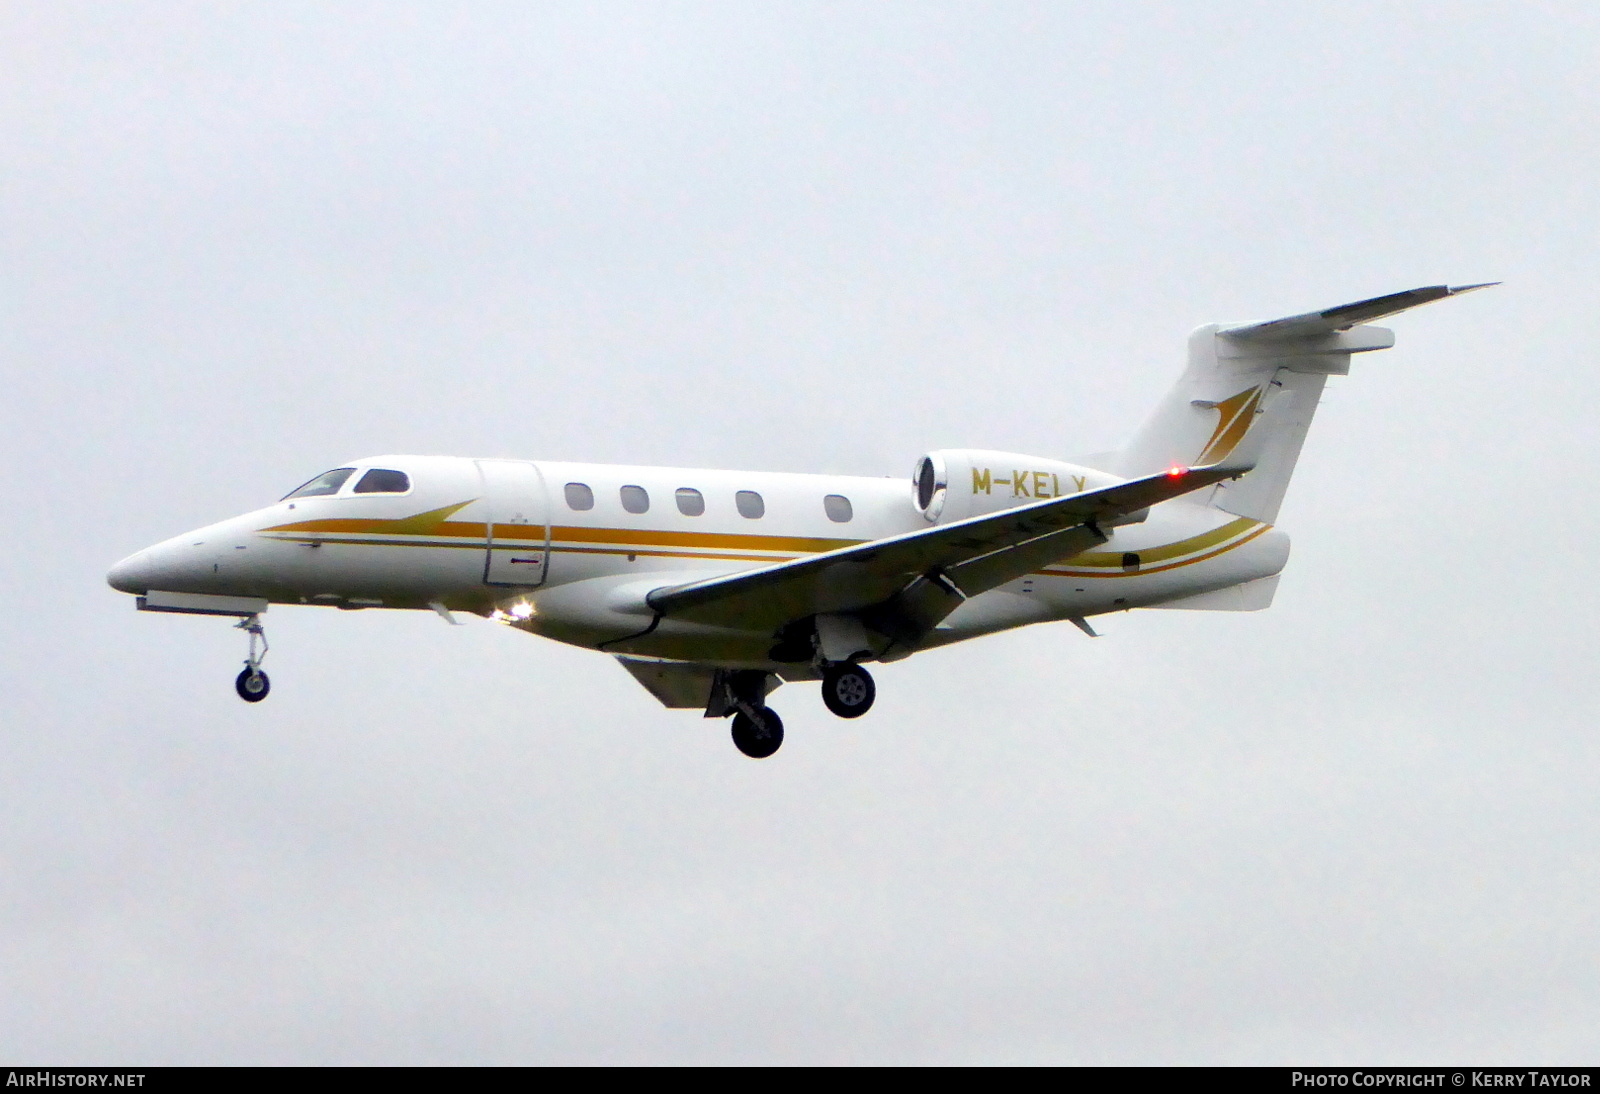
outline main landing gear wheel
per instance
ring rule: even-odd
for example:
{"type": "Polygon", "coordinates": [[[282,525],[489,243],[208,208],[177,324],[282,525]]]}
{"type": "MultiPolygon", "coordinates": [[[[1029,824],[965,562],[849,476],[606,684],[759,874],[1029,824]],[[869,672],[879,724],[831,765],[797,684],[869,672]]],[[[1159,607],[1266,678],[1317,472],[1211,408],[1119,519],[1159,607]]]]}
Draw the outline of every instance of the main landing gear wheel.
{"type": "Polygon", "coordinates": [[[782,744],[784,733],[783,724],[776,712],[767,707],[760,707],[748,714],[742,711],[734,715],[732,725],[732,738],[735,745],[743,754],[751,758],[760,759],[773,755],[782,744]]]}
{"type": "Polygon", "coordinates": [[[270,681],[265,673],[247,665],[236,678],[235,687],[240,698],[251,703],[259,702],[267,697],[270,689],[270,681]]]}
{"type": "Polygon", "coordinates": [[[822,698],[829,711],[841,718],[856,718],[866,713],[874,703],[876,691],[874,682],[868,671],[856,664],[845,664],[833,667],[825,671],[822,683],[822,698]]]}

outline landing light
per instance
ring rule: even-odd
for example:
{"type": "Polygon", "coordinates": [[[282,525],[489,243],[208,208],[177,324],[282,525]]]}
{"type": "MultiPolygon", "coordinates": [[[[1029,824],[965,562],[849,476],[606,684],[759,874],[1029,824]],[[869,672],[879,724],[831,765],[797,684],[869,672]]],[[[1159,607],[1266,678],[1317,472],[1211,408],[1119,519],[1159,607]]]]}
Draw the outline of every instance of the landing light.
{"type": "Polygon", "coordinates": [[[511,607],[510,614],[514,619],[523,620],[530,618],[534,613],[532,604],[521,602],[511,607]]]}

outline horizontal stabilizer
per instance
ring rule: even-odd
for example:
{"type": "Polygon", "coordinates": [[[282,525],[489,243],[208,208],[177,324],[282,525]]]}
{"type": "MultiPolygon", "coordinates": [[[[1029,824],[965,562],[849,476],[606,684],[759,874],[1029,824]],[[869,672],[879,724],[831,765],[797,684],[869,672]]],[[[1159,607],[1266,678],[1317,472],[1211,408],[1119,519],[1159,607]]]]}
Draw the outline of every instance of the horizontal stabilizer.
{"type": "Polygon", "coordinates": [[[1423,287],[1342,305],[1328,309],[1264,322],[1224,328],[1217,332],[1227,338],[1248,341],[1273,341],[1323,337],[1368,322],[1405,311],[1427,303],[1491,286],[1497,282],[1452,287],[1443,285],[1423,287]]]}

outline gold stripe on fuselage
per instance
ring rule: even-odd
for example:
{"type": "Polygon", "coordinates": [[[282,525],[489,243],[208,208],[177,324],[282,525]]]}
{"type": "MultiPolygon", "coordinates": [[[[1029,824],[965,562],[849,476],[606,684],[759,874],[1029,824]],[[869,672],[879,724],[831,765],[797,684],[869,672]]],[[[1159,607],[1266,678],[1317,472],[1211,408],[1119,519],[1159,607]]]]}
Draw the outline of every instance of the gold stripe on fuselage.
{"type": "MultiPolygon", "coordinates": [[[[745,534],[559,526],[544,525],[494,525],[494,547],[549,549],[554,554],[624,555],[717,561],[778,563],[798,557],[859,545],[861,540],[745,534]]],[[[401,547],[424,547],[487,550],[490,527],[485,523],[444,519],[472,502],[468,501],[396,520],[337,518],[303,521],[261,529],[261,534],[296,542],[401,547]]],[[[1246,518],[1238,518],[1215,529],[1170,544],[1139,550],[1140,565],[1134,570],[1125,569],[1121,552],[1089,551],[1036,572],[1045,576],[1083,578],[1129,577],[1165,571],[1216,557],[1258,536],[1271,526],[1246,518]]]]}
{"type": "Polygon", "coordinates": [[[1087,551],[1061,563],[1046,568],[1043,572],[1050,575],[1097,578],[1129,576],[1165,571],[1208,559],[1235,548],[1267,531],[1272,526],[1251,519],[1241,517],[1210,531],[1169,544],[1128,552],[1087,551]],[[1138,569],[1129,571],[1124,566],[1124,554],[1136,554],[1139,558],[1138,569]]]}
{"type": "MultiPolygon", "coordinates": [[[[622,529],[555,525],[547,531],[544,525],[493,524],[494,544],[542,544],[548,539],[553,544],[607,544],[654,548],[676,547],[731,550],[785,552],[792,556],[825,552],[862,543],[855,539],[673,531],[658,529],[622,529]]],[[[305,521],[263,528],[260,533],[290,540],[416,546],[436,545],[427,541],[437,538],[477,540],[476,544],[436,544],[440,546],[484,546],[489,538],[489,527],[486,523],[450,521],[443,518],[471,501],[398,520],[336,518],[305,521]],[[393,539],[397,535],[417,538],[393,539]]]]}

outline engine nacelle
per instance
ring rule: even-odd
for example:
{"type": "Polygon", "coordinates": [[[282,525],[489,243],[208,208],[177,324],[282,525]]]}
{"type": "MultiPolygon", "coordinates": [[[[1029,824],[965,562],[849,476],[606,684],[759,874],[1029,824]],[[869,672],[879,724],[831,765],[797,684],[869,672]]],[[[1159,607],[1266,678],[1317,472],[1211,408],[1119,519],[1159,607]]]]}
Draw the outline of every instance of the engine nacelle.
{"type": "Polygon", "coordinates": [[[921,458],[912,480],[914,504],[931,523],[946,523],[1054,497],[1067,496],[1120,483],[1127,480],[1093,468],[1039,457],[998,451],[964,449],[936,451],[921,458]]]}

